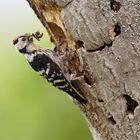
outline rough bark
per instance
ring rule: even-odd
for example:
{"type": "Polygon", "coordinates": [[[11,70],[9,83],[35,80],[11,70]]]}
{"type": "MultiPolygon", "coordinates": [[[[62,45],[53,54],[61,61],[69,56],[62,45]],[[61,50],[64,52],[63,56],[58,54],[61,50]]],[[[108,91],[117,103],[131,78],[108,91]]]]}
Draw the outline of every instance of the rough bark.
{"type": "Polygon", "coordinates": [[[90,129],[93,136],[94,140],[139,140],[140,138],[140,86],[140,0],[72,0],[27,0],[44,26],[46,27],[51,37],[52,42],[56,44],[60,37],[64,39],[59,50],[60,56],[65,55],[65,59],[68,63],[68,67],[69,72],[68,75],[73,75],[72,80],[73,84],[81,94],[87,98],[88,102],[86,106],[82,107],[74,100],[75,104],[79,106],[89,124],[90,129]]]}

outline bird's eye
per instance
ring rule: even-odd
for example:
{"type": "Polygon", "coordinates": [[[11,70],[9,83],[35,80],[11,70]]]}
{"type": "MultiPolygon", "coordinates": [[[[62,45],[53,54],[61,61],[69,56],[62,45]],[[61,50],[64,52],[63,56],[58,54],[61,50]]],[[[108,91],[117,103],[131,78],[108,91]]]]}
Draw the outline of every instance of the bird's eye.
{"type": "Polygon", "coordinates": [[[27,39],[23,37],[21,40],[24,41],[27,39]]]}

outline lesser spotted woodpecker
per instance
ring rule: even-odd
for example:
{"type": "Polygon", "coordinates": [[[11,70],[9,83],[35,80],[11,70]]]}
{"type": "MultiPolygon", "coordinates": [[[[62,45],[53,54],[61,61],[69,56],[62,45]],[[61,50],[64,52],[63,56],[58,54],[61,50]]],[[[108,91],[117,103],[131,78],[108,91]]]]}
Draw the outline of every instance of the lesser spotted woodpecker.
{"type": "Polygon", "coordinates": [[[59,59],[59,56],[53,50],[39,47],[35,45],[33,41],[33,37],[39,40],[42,36],[42,34],[38,33],[34,34],[27,34],[21,35],[17,37],[13,40],[13,44],[18,51],[25,56],[25,57],[33,69],[36,71],[47,80],[47,81],[52,83],[53,85],[54,86],[61,90],[62,90],[67,93],[82,104],[83,105],[85,105],[87,101],[84,97],[79,94],[76,89],[72,86],[70,81],[67,79],[65,75],[62,71],[60,67],[57,62],[57,59],[59,59]]]}

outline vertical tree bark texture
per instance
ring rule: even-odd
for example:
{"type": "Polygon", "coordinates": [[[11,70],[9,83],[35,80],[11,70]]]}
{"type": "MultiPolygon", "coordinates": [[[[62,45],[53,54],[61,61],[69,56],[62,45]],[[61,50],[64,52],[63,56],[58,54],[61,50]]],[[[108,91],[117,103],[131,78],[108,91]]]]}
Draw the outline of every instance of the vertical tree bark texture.
{"type": "Polygon", "coordinates": [[[81,94],[87,98],[88,103],[85,107],[81,106],[74,100],[75,104],[79,106],[85,117],[89,123],[89,126],[94,139],[95,140],[140,140],[140,63],[140,0],[72,0],[27,0],[44,26],[46,27],[51,37],[52,42],[56,44],[61,36],[63,42],[58,50],[61,56],[65,56],[64,63],[68,62],[67,70],[69,71],[68,76],[72,75],[72,82],[73,84],[81,94]]]}

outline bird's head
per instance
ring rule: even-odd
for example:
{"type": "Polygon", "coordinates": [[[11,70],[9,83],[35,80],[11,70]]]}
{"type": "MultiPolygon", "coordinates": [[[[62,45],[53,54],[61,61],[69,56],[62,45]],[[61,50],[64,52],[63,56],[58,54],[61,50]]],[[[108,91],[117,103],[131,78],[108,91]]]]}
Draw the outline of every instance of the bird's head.
{"type": "Polygon", "coordinates": [[[37,31],[38,32],[36,32],[32,34],[26,34],[18,36],[13,40],[13,44],[17,50],[21,53],[23,53],[23,54],[32,52],[35,48],[35,45],[33,43],[33,38],[38,39],[36,40],[40,40],[40,38],[44,35],[42,34],[41,33],[37,31]]]}
{"type": "Polygon", "coordinates": [[[13,44],[18,51],[22,53],[24,53],[28,50],[27,49],[30,45],[31,44],[33,43],[33,37],[29,34],[23,34],[25,35],[21,35],[17,37],[13,40],[13,44]]]}

